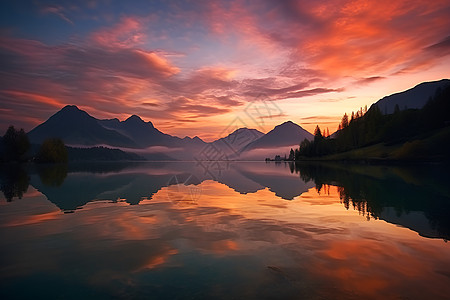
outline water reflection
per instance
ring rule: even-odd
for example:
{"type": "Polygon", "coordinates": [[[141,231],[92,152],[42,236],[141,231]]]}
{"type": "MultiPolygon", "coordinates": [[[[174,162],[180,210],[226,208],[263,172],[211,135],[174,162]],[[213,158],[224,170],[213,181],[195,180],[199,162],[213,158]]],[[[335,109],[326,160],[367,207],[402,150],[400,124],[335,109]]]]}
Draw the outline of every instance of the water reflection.
{"type": "Polygon", "coordinates": [[[21,199],[28,188],[29,182],[29,177],[23,166],[19,164],[0,164],[0,188],[5,198],[9,202],[11,202],[13,198],[17,197],[17,198],[21,199]]]}
{"type": "MultiPolygon", "coordinates": [[[[450,270],[449,244],[437,239],[427,239],[406,228],[372,218],[385,218],[386,210],[395,207],[403,216],[420,211],[426,220],[434,215],[426,213],[426,206],[410,206],[405,199],[397,203],[394,198],[372,200],[364,186],[374,184],[374,195],[386,196],[383,187],[394,188],[385,182],[392,179],[399,187],[399,193],[408,187],[416,190],[407,196],[424,195],[432,191],[434,196],[447,197],[448,190],[441,185],[445,180],[418,180],[425,171],[386,170],[381,167],[369,167],[329,165],[299,165],[264,163],[234,163],[219,177],[212,178],[194,163],[167,163],[105,166],[94,172],[81,166],[70,167],[62,181],[44,179],[37,169],[29,168],[30,186],[21,199],[0,206],[1,255],[0,260],[0,295],[1,299],[22,298],[136,298],[171,299],[189,298],[240,299],[307,299],[354,298],[377,299],[381,298],[444,299],[450,292],[450,270]],[[366,201],[365,209],[346,211],[343,204],[350,208],[366,201]],[[200,197],[190,197],[191,187],[200,192],[200,197]],[[78,210],[72,214],[63,214],[60,209],[78,210]],[[370,222],[360,215],[369,212],[370,222]],[[359,199],[356,187],[360,187],[359,199]]],[[[47,174],[65,174],[59,170],[47,174]]]]}
{"type": "Polygon", "coordinates": [[[357,210],[368,219],[372,218],[384,220],[407,227],[426,237],[450,238],[450,193],[448,186],[450,179],[447,167],[433,165],[409,167],[395,167],[340,164],[248,163],[228,163],[227,169],[222,171],[220,175],[213,178],[198,165],[194,163],[179,162],[175,163],[112,163],[61,165],[45,165],[25,168],[19,165],[5,165],[0,168],[1,189],[7,201],[11,201],[14,197],[21,198],[30,184],[45,195],[47,199],[66,212],[72,212],[93,201],[103,201],[117,202],[123,200],[130,204],[138,204],[145,199],[150,199],[164,187],[171,187],[168,191],[169,199],[173,193],[184,196],[176,200],[188,204],[201,196],[200,184],[206,180],[213,180],[223,184],[242,194],[254,193],[266,188],[285,200],[292,200],[315,186],[318,192],[325,192],[329,186],[337,186],[341,202],[346,209],[352,208],[357,210]]]}
{"type": "Polygon", "coordinates": [[[66,164],[52,164],[50,165],[38,165],[36,166],[37,172],[39,176],[42,183],[47,186],[51,186],[58,187],[62,185],[64,181],[67,176],[68,170],[68,165],[66,164]]]}
{"type": "Polygon", "coordinates": [[[391,223],[398,224],[412,229],[427,237],[441,237],[448,240],[450,236],[450,190],[448,186],[450,178],[447,166],[428,165],[424,166],[406,166],[400,167],[372,166],[345,164],[329,164],[295,164],[295,170],[305,182],[313,181],[318,191],[329,185],[335,185],[339,187],[340,198],[346,209],[351,206],[359,211],[368,218],[383,219],[391,223]],[[424,225],[423,219],[429,220],[424,225]]]}

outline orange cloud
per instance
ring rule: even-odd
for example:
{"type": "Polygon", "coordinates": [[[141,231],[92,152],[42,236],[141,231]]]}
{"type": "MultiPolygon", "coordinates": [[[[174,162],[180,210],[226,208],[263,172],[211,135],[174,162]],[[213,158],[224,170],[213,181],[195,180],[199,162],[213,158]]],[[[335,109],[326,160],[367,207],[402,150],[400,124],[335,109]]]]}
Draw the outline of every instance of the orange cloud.
{"type": "Polygon", "coordinates": [[[422,49],[430,44],[433,40],[440,39],[445,32],[438,29],[445,23],[447,28],[450,22],[444,14],[437,13],[449,4],[444,1],[435,2],[417,1],[372,1],[349,1],[339,9],[330,9],[329,14],[324,13],[327,9],[311,12],[314,16],[327,23],[322,30],[304,41],[299,41],[299,51],[307,55],[309,61],[314,67],[319,68],[334,76],[343,75],[355,75],[388,74],[400,67],[411,66],[421,62],[419,58],[423,53],[422,49]]]}
{"type": "Polygon", "coordinates": [[[3,90],[2,93],[19,98],[23,100],[31,100],[42,104],[46,104],[52,106],[56,108],[60,108],[63,104],[54,98],[41,95],[32,93],[19,91],[11,90],[3,90]]]}
{"type": "MultiPolygon", "coordinates": [[[[147,120],[159,122],[172,134],[208,134],[201,127],[210,124],[210,117],[222,117],[213,131],[219,132],[227,126],[228,115],[263,95],[269,100],[303,101],[329,94],[331,98],[347,92],[342,88],[349,84],[354,88],[380,84],[379,80],[396,82],[396,78],[415,72],[423,74],[421,78],[437,79],[435,74],[428,74],[425,70],[440,63],[450,54],[447,29],[450,25],[448,0],[432,1],[364,1],[360,0],[304,1],[286,0],[250,2],[235,1],[191,3],[188,7],[174,4],[166,7],[167,11],[155,13],[151,10],[138,15],[129,13],[107,17],[108,22],[97,22],[102,25],[85,34],[72,27],[74,36],[47,43],[35,38],[14,38],[3,32],[0,37],[1,64],[0,91],[17,91],[22,94],[1,93],[0,109],[21,112],[24,116],[19,122],[30,130],[37,122],[29,122],[31,117],[43,121],[65,104],[73,104],[86,108],[96,117],[101,118],[138,114],[147,120]],[[43,96],[49,98],[25,97],[24,93],[43,96]]],[[[78,4],[77,8],[65,5],[42,8],[41,12],[76,21],[76,11],[87,9],[85,5],[78,4]]],[[[300,109],[283,112],[291,119],[306,113],[300,109]]],[[[331,123],[321,122],[325,126],[335,127],[331,123]]],[[[326,114],[331,108],[319,113],[326,114]]]]}

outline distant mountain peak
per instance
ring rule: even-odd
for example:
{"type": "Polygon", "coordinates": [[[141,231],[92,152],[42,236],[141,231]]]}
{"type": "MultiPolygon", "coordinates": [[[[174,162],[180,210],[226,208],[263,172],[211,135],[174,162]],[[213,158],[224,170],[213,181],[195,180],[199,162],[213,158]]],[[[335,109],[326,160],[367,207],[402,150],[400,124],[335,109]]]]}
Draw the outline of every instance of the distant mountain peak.
{"type": "Polygon", "coordinates": [[[133,115],[135,114],[132,115],[128,118],[124,121],[127,122],[145,122],[137,115],[133,115]]]}
{"type": "Polygon", "coordinates": [[[61,109],[61,111],[66,110],[75,110],[82,111],[75,105],[67,105],[61,109]]]}
{"type": "Polygon", "coordinates": [[[229,133],[229,137],[231,135],[239,134],[243,132],[251,132],[256,133],[262,135],[263,135],[263,133],[256,129],[250,129],[246,127],[242,127],[242,128],[237,129],[230,134],[229,133]]]}
{"type": "Polygon", "coordinates": [[[61,118],[67,121],[70,120],[74,121],[78,119],[79,118],[87,119],[92,118],[88,113],[84,111],[79,109],[77,106],[73,105],[66,105],[66,106],[52,116],[51,118],[61,118]]]}
{"type": "Polygon", "coordinates": [[[278,128],[289,127],[300,127],[299,125],[290,120],[287,121],[274,127],[274,129],[278,128]]]}
{"type": "Polygon", "coordinates": [[[66,106],[62,108],[59,112],[60,113],[87,113],[82,110],[81,110],[75,105],[66,105],[66,106]]]}
{"type": "Polygon", "coordinates": [[[258,139],[244,147],[242,151],[248,151],[253,149],[264,148],[269,148],[289,146],[298,145],[302,140],[306,139],[311,140],[314,136],[299,125],[291,121],[287,121],[283,123],[276,126],[270,131],[258,139]]]}
{"type": "Polygon", "coordinates": [[[124,123],[129,124],[136,124],[134,125],[146,124],[150,125],[153,129],[154,127],[154,126],[151,121],[146,122],[140,117],[137,115],[132,115],[124,121],[124,123]]]}

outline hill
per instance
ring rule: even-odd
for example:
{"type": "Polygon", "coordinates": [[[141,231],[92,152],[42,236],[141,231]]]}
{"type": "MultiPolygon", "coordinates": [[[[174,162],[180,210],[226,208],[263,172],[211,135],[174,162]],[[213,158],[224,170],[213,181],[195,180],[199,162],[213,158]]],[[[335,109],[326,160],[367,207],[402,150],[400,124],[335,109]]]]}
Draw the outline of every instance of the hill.
{"type": "Polygon", "coordinates": [[[419,109],[423,108],[429,99],[435,97],[436,93],[443,90],[450,85],[450,79],[443,79],[438,81],[428,82],[421,83],[412,88],[405,91],[393,94],[385,97],[379,100],[371,106],[376,106],[380,109],[381,113],[386,114],[390,114],[394,113],[395,108],[397,104],[400,110],[411,109],[419,109]]]}
{"type": "Polygon", "coordinates": [[[146,159],[134,153],[127,152],[117,149],[112,149],[104,147],[81,148],[67,147],[69,160],[70,162],[81,161],[143,161],[146,159]]]}

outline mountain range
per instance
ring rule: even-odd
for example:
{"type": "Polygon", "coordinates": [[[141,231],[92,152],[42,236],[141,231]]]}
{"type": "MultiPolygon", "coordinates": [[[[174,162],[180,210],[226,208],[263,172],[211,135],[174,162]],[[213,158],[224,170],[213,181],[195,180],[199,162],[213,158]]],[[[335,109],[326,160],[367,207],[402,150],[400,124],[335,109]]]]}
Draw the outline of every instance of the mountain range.
{"type": "MultiPolygon", "coordinates": [[[[143,120],[135,114],[122,122],[118,118],[101,120],[95,118],[84,111],[73,105],[68,105],[53,115],[46,121],[33,129],[28,133],[31,143],[41,144],[46,138],[59,137],[68,145],[83,148],[87,147],[102,146],[121,149],[130,152],[136,153],[148,159],[155,159],[162,155],[176,160],[209,159],[198,154],[210,146],[220,154],[222,158],[235,159],[253,159],[260,160],[282,150],[288,153],[289,147],[296,147],[303,139],[313,140],[313,135],[292,121],[288,121],[276,126],[272,130],[265,134],[255,129],[239,128],[227,136],[208,143],[196,136],[180,138],[162,132],[155,127],[152,122],[143,120]]],[[[444,79],[439,81],[422,83],[408,90],[385,97],[376,102],[372,106],[377,105],[382,113],[392,113],[397,105],[402,110],[406,108],[422,108],[430,98],[434,96],[437,90],[442,89],[450,85],[450,80],[444,79]]]]}
{"type": "MultiPolygon", "coordinates": [[[[240,155],[254,149],[277,148],[294,145],[305,138],[312,139],[312,135],[298,125],[290,121],[277,126],[266,134],[255,129],[239,128],[227,136],[209,143],[205,142],[196,136],[192,138],[188,137],[182,138],[163,133],[150,122],[145,122],[136,114],[123,121],[116,119],[108,119],[100,120],[93,117],[86,112],[73,105],[68,105],[53,115],[46,121],[36,127],[28,133],[31,143],[41,144],[46,138],[59,137],[68,145],[74,147],[87,147],[102,146],[122,149],[130,152],[134,152],[148,159],[159,157],[162,153],[174,159],[204,159],[198,154],[209,145],[213,145],[215,150],[223,154],[228,158],[238,159],[240,155]]],[[[265,157],[258,157],[254,159],[261,159],[265,157]]]]}

